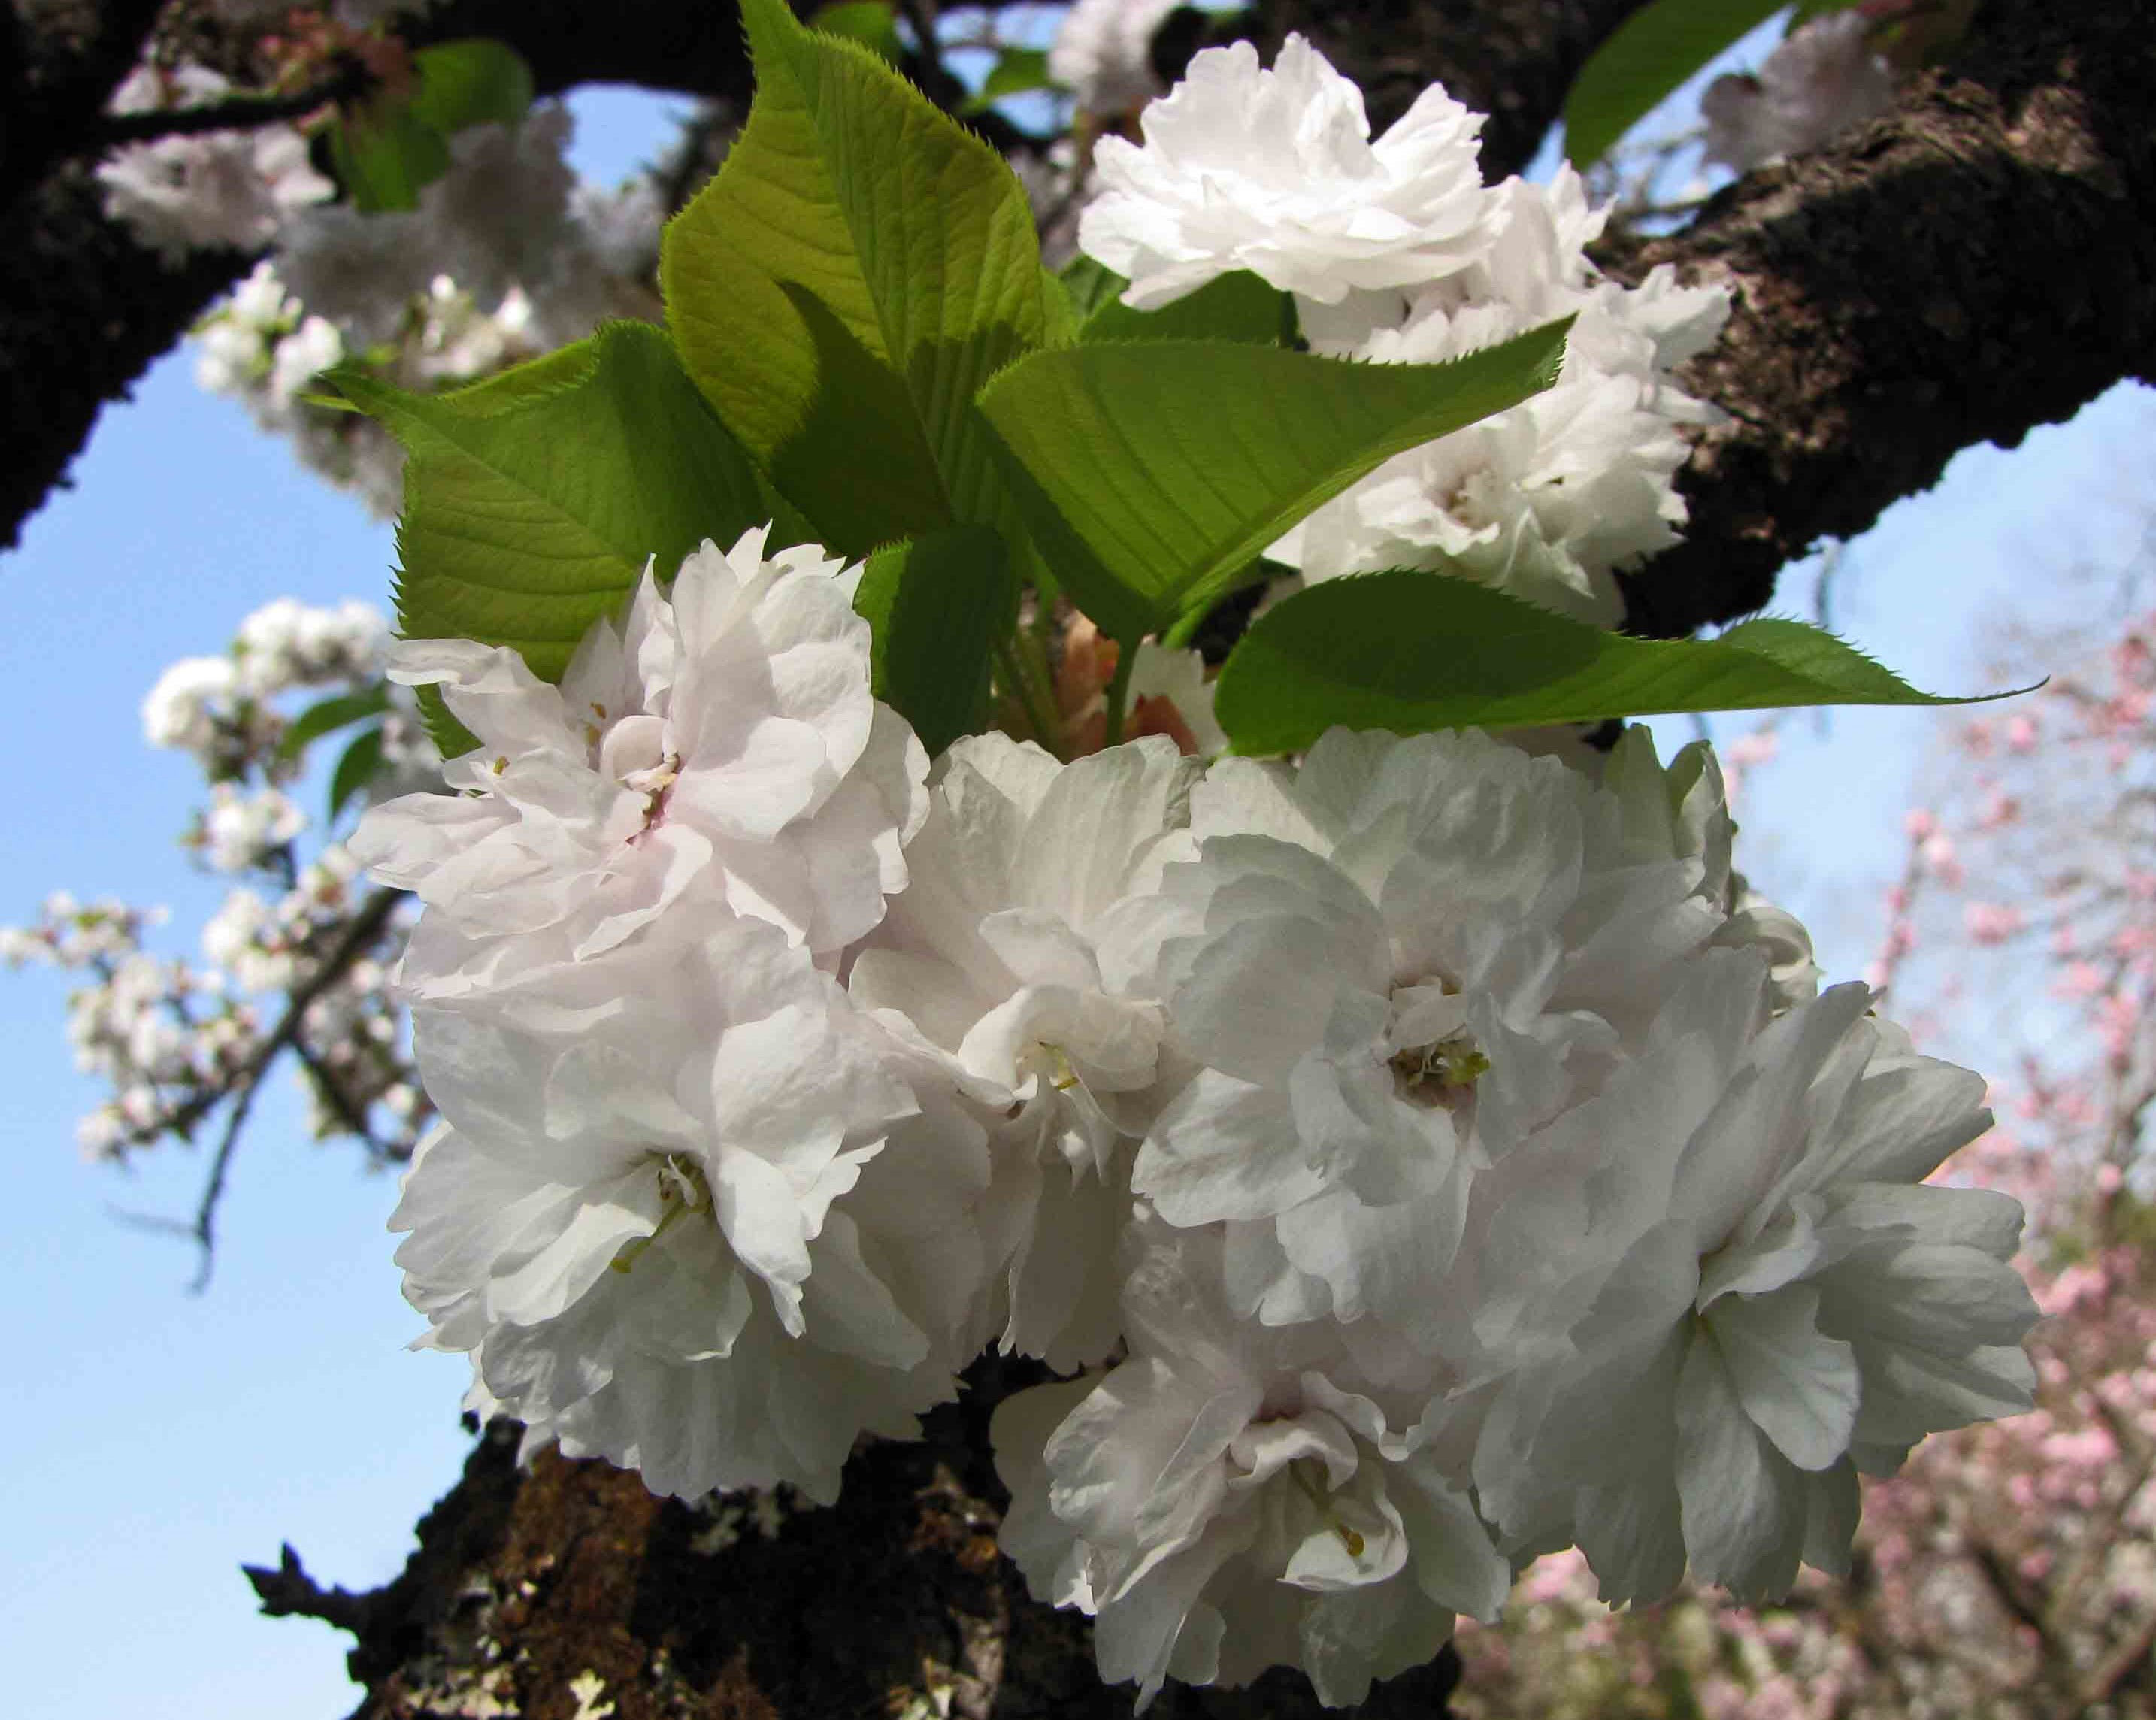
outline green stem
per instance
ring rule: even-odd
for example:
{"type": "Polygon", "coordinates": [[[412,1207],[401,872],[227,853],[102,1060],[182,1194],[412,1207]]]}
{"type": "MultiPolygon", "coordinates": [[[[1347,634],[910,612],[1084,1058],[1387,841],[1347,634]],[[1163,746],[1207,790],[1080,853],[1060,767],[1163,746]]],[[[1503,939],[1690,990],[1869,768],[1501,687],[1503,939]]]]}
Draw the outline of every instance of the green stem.
{"type": "Polygon", "coordinates": [[[1103,747],[1112,747],[1119,743],[1122,733],[1129,685],[1139,647],[1139,640],[1118,641],[1117,660],[1106,692],[1103,747]]]}
{"type": "Polygon", "coordinates": [[[1178,650],[1188,648],[1191,639],[1202,625],[1209,613],[1209,605],[1190,610],[1177,619],[1163,637],[1162,643],[1164,649],[1178,650]]]}
{"type": "Polygon", "coordinates": [[[997,666],[1006,688],[1018,700],[1037,741],[1060,757],[1060,725],[1050,721],[1053,706],[1042,706],[1040,688],[1026,670],[1022,653],[1014,648],[1014,640],[1009,636],[998,641],[995,649],[997,666]]]}

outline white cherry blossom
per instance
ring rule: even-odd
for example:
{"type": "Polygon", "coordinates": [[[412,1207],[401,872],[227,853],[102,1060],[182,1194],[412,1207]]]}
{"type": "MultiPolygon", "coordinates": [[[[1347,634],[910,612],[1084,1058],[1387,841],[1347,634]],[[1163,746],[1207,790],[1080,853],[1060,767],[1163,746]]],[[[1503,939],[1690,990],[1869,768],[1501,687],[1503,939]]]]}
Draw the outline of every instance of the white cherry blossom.
{"type": "Polygon", "coordinates": [[[1081,248],[1131,280],[1123,301],[1142,310],[1171,302],[1223,274],[1248,269],[1279,288],[1329,304],[1353,290],[1392,288],[1430,280],[1470,264],[1486,245],[1492,208],[1482,187],[1476,153],[1481,120],[1434,85],[1373,144],[1361,93],[1300,35],[1290,34],[1273,67],[1264,69],[1247,42],[1199,52],[1181,85],[1142,114],[1142,146],[1103,137],[1095,152],[1101,193],[1081,219],[1081,248]]]}
{"type": "Polygon", "coordinates": [[[2020,1345],[2037,1311],[2010,1261],[2022,1225],[2019,1204],[1992,1192],[1923,1185],[1946,1156],[1989,1127],[1980,1076],[1912,1053],[1905,1034],[1869,1016],[1866,988],[1844,985],[1774,1018],[1764,959],[1758,951],[1715,951],[1657,1023],[1648,1049],[1604,1096],[1522,1148],[1471,1243],[1486,1266],[1479,1290],[1484,1328],[1569,1330],[1565,1345],[1505,1383],[1485,1425],[1475,1473],[1484,1503],[1515,1544],[1557,1544],[1577,1536],[1610,1600],[1660,1599],[1686,1572],[1752,1599],[1786,1593],[1801,1561],[1843,1572],[1856,1518],[1856,1473],[1890,1474],[1924,1435],[2028,1408],[2035,1373],[2020,1345]]]}
{"type": "Polygon", "coordinates": [[[826,1501],[857,1433],[911,1434],[912,1412],[948,1394],[957,1357],[942,1348],[900,1294],[951,1263],[935,1233],[957,1222],[987,1178],[984,1161],[953,1151],[948,1135],[916,1135],[879,1187],[869,1172],[916,1106],[839,987],[774,927],[732,921],[673,953],[649,952],[587,1001],[527,1007],[512,1021],[485,1011],[419,1009],[415,1022],[420,1069],[446,1123],[415,1161],[392,1226],[413,1232],[398,1252],[409,1299],[429,1318],[431,1346],[469,1352],[489,1394],[574,1455],[598,1454],[640,1468],[654,1489],[692,1497],[713,1488],[788,1483],[826,1501]]]}
{"type": "Polygon", "coordinates": [[[1127,993],[1103,968],[1096,941],[1121,905],[1151,887],[1180,824],[1197,768],[1164,738],[1151,737],[1062,765],[1038,747],[992,733],[957,742],[941,762],[927,820],[906,851],[914,879],[852,962],[849,987],[859,1004],[896,1019],[943,1063],[952,1091],[965,1093],[989,1129],[996,1176],[979,1217],[994,1257],[1007,1263],[988,1322],[1004,1346],[1070,1367],[1101,1358],[1115,1343],[1114,1240],[1127,1214],[1129,1161],[1161,1098],[1161,1009],[1147,996],[1127,993]]]}
{"type": "Polygon", "coordinates": [[[1271,1665],[1300,1665],[1328,1706],[1362,1702],[1373,1681],[1430,1660],[1450,1635],[1458,1611],[1494,1620],[1512,1579],[1448,1459],[1447,1411],[1428,1392],[1391,1390],[1361,1378],[1329,1326],[1265,1328],[1237,1315],[1221,1294],[1219,1239],[1208,1232],[1177,1232],[1146,1225],[1123,1294],[1131,1354],[1104,1377],[1037,1388],[1006,1401],[993,1422],[998,1466],[1014,1497],[1002,1538],[1037,1597],[1095,1614],[1095,1650],[1104,1679],[1137,1681],[1142,1710],[1169,1676],[1199,1684],[1244,1685],[1271,1665]]]}
{"type": "Polygon", "coordinates": [[[834,954],[873,927],[907,875],[900,845],[925,816],[927,757],[905,722],[870,696],[869,627],[850,606],[856,572],[806,546],[763,557],[767,531],[758,527],[724,553],[709,542],[686,559],[666,595],[649,570],[624,621],[595,624],[557,687],[539,681],[515,652],[460,640],[406,641],[392,653],[393,680],[440,686],[449,706],[481,743],[444,768],[455,795],[411,795],[370,810],[352,841],[354,852],[384,881],[414,889],[429,905],[407,959],[403,980],[417,995],[441,999],[494,985],[542,981],[567,965],[598,956],[670,913],[690,937],[700,916],[724,910],[767,919],[819,955],[834,954]]]}

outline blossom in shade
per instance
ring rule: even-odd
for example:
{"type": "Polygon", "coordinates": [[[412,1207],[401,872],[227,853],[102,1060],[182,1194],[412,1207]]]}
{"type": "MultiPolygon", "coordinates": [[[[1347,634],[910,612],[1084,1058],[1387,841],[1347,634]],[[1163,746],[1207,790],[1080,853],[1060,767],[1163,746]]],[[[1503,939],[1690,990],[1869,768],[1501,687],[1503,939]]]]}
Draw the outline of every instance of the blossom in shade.
{"type": "Polygon", "coordinates": [[[1743,173],[1771,159],[1815,150],[1848,127],[1876,117],[1892,107],[1895,93],[1892,69],[1875,49],[1870,35],[1875,23],[1864,10],[1848,10],[1819,17],[1784,37],[1755,74],[1723,74],[1712,83],[1700,98],[1706,131],[1705,160],[1743,173]]]}
{"type": "Polygon", "coordinates": [[[1114,136],[1101,139],[1094,158],[1101,192],[1081,220],[1081,248],[1132,281],[1123,301],[1142,310],[1167,304],[1225,273],[1250,270],[1280,289],[1330,304],[1355,289],[1397,287],[1431,280],[1469,264],[1486,244],[1491,209],[1476,164],[1480,119],[1433,85],[1383,136],[1372,142],[1361,93],[1300,35],[1290,34],[1272,69],[1264,69],[1247,42],[1199,52],[1178,88],[1142,114],[1142,146],[1114,136]]]}
{"type": "Polygon", "coordinates": [[[766,919],[819,955],[834,953],[870,929],[907,876],[901,846],[925,815],[927,757],[908,727],[869,693],[869,626],[850,606],[857,573],[808,546],[765,556],[766,530],[757,528],[724,553],[709,542],[687,558],[665,594],[648,571],[624,620],[595,624],[557,687],[540,681],[514,651],[457,639],[408,641],[393,649],[389,674],[405,684],[434,685],[480,744],[444,768],[454,795],[408,795],[370,810],[352,841],[354,852],[384,881],[415,890],[428,906],[404,965],[404,983],[418,996],[440,999],[493,985],[541,982],[565,965],[600,956],[665,915],[680,915],[688,937],[699,916],[726,911],[766,919]]]}
{"type": "Polygon", "coordinates": [[[1512,1545],[1581,1544],[1609,1600],[1658,1599],[1686,1573],[1749,1599],[1787,1593],[1802,1562],[1844,1573],[1857,1512],[1857,1473],[1891,1474],[1925,1435],[2028,1408],[2035,1376],[2020,1343],[2037,1310],[2012,1266],[2023,1214],[2008,1195],[1922,1183],[1948,1155],[1989,1127],[1981,1076],[1914,1054],[1901,1030],[1871,1017],[1866,987],[1843,985],[1777,1016],[1758,952],[1712,951],[1665,1008],[1642,1053],[1603,1096],[1520,1150],[1465,1245],[1485,1263],[1477,1294],[1482,1330],[1566,1332],[1562,1345],[1504,1383],[1484,1423],[1475,1469],[1480,1498],[1512,1545]]]}
{"type": "Polygon", "coordinates": [[[1054,80],[1073,92],[1080,108],[1089,114],[1110,117],[1131,112],[1164,93],[1152,64],[1152,39],[1178,0],[1078,0],[1065,13],[1048,54],[1048,72],[1054,80]]]}
{"type": "MultiPolygon", "coordinates": [[[[335,195],[335,186],[311,168],[305,137],[290,126],[273,124],[166,136],[115,149],[97,170],[109,216],[126,225],[140,241],[176,263],[189,250],[221,245],[247,251],[267,244],[295,211],[335,195]]],[[[169,72],[150,65],[138,66],[115,92],[109,106],[116,114],[213,105],[234,94],[226,79],[201,65],[185,64],[169,72]]]]}
{"type": "Polygon", "coordinates": [[[1448,1461],[1447,1411],[1422,1392],[1388,1390],[1361,1378],[1327,1325],[1270,1329],[1236,1316],[1221,1295],[1219,1238],[1151,1224],[1137,1233],[1123,1303],[1131,1353],[1104,1377],[1037,1388],[1006,1400],[992,1424],[998,1466],[1014,1497],[1002,1538],[1037,1597],[1093,1613],[1096,1654],[1105,1679],[1137,1681],[1142,1710],[1170,1676],[1196,1684],[1242,1685],[1273,1665],[1301,1665],[1328,1706],[1362,1702],[1373,1681],[1430,1660],[1450,1636],[1457,1612],[1494,1619],[1512,1578],[1448,1461]]]}

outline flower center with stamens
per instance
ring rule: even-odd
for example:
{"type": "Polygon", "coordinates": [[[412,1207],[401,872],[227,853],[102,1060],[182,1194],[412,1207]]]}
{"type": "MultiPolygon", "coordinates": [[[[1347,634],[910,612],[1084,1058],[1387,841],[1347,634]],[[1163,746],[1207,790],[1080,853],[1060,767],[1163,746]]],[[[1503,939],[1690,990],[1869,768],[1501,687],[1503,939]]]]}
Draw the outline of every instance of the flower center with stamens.
{"type": "Polygon", "coordinates": [[[1432,1044],[1402,1050],[1389,1060],[1403,1096],[1419,1104],[1451,1108],[1468,1097],[1478,1079],[1491,1069],[1491,1060],[1471,1032],[1463,1028],[1432,1044]]]}
{"type": "Polygon", "coordinates": [[[1312,1503],[1332,1531],[1338,1537],[1351,1558],[1361,1558],[1365,1550],[1365,1538],[1332,1510],[1332,1493],[1322,1461],[1300,1457],[1286,1466],[1289,1477],[1312,1503]]]}
{"type": "Polygon", "coordinates": [[[687,1214],[711,1212],[713,1201],[701,1168],[673,1153],[657,1156],[653,1161],[658,1178],[662,1211],[658,1223],[649,1235],[624,1243],[610,1263],[612,1270],[624,1274],[631,1271],[639,1257],[687,1214]]]}

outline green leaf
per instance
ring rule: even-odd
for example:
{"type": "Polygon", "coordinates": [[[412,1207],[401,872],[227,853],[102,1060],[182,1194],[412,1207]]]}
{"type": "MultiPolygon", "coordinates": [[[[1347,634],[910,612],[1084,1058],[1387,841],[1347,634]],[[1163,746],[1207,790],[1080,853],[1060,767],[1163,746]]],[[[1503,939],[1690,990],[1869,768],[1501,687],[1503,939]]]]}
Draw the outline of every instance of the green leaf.
{"type": "Polygon", "coordinates": [[[315,740],[352,723],[382,712],[389,706],[389,689],[385,681],[357,692],[334,696],[315,703],[300,714],[280,737],[276,750],[276,757],[285,762],[295,758],[315,740]]]}
{"type": "Polygon", "coordinates": [[[1127,280],[1082,252],[1065,266],[1058,277],[1081,319],[1088,317],[1114,300],[1129,285],[1127,280]]]}
{"type": "Polygon", "coordinates": [[[361,370],[332,372],[333,384],[392,431],[406,448],[405,504],[398,526],[400,629],[406,637],[459,637],[516,647],[540,676],[557,678],[591,622],[616,608],[653,556],[663,578],[706,537],[725,547],[774,512],[752,465],[688,380],[665,336],[645,324],[605,325],[594,337],[473,388],[440,395],[405,394],[361,370]]]}
{"type": "Polygon", "coordinates": [[[444,136],[485,122],[514,125],[523,120],[533,102],[533,79],[526,61],[506,43],[489,39],[462,39],[419,49],[412,56],[420,78],[420,88],[411,105],[414,116],[444,136]]]}
{"type": "Polygon", "coordinates": [[[963,521],[1015,521],[973,402],[983,383],[1046,336],[1041,273],[1029,208],[1016,178],[1000,157],[860,45],[803,29],[779,0],[744,0],[757,88],[747,126],[713,182],[666,229],[661,270],[670,321],[691,376],[747,449],[835,548],[850,555],[963,521]]]}
{"type": "Polygon", "coordinates": [[[378,98],[341,117],[331,130],[330,142],[333,166],[353,207],[363,214],[416,210],[420,187],[446,173],[451,160],[446,137],[417,117],[408,104],[378,98]]]}
{"type": "Polygon", "coordinates": [[[417,90],[398,99],[379,95],[340,116],[330,134],[333,164],[353,203],[363,213],[417,208],[419,190],[449,171],[451,157],[448,138],[457,131],[485,122],[517,123],[530,109],[533,90],[531,74],[524,59],[501,41],[468,38],[419,50],[412,56],[418,80],[417,90]]]}
{"type": "Polygon", "coordinates": [[[909,721],[932,757],[960,736],[978,730],[988,699],[992,646],[1010,622],[1018,592],[1007,546],[998,533],[983,526],[959,526],[912,542],[888,547],[870,557],[856,594],[855,608],[870,622],[875,634],[872,659],[875,692],[909,721]]]}
{"type": "Polygon", "coordinates": [[[981,88],[965,105],[968,113],[983,111],[1000,99],[1055,86],[1048,71],[1048,53],[1042,49],[1006,48],[1002,50],[981,88]]]}
{"type": "Polygon", "coordinates": [[[1602,157],[1629,128],[1712,59],[1779,10],[1788,0],[1653,0],[1614,31],[1584,66],[1568,95],[1564,112],[1566,155],[1582,172],[1602,157]]]}
{"type": "Polygon", "coordinates": [[[1207,606],[1242,580],[1250,562],[1291,526],[1391,456],[1510,407],[1551,384],[1562,360],[1567,321],[1441,366],[1369,365],[1246,344],[1118,341],[1036,354],[1009,367],[984,392],[981,402],[1034,542],[1056,578],[1103,630],[1121,641],[1166,630],[1182,613],[1207,606]]]}
{"type": "Polygon", "coordinates": [[[814,11],[807,21],[809,28],[860,44],[888,64],[896,67],[906,54],[892,8],[882,0],[834,0],[814,11]]]}
{"type": "Polygon", "coordinates": [[[364,791],[382,768],[383,751],[382,729],[377,725],[362,732],[342,752],[333,771],[329,790],[329,822],[333,824],[347,804],[355,797],[364,791]]]}
{"type": "Polygon", "coordinates": [[[1173,303],[1152,311],[1137,311],[1111,295],[1098,305],[1086,320],[1079,339],[1087,344],[1107,341],[1175,339],[1218,340],[1288,347],[1296,339],[1297,327],[1292,297],[1248,271],[1237,271],[1221,276],[1173,303]]]}
{"type": "Polygon", "coordinates": [[[1834,635],[1794,620],[1763,619],[1745,623],[1711,640],[1645,640],[1609,633],[1460,578],[1425,572],[1390,572],[1326,581],[1291,596],[1257,620],[1230,655],[1217,683],[1216,715],[1239,752],[1262,754],[1302,749],[1334,725],[1409,733],[1461,726],[1519,727],[1657,714],[1837,704],[1928,706],[1979,702],[2008,692],[1964,700],[1922,693],[1834,635]]]}
{"type": "Polygon", "coordinates": [[[1077,343],[1083,324],[1071,294],[1063,280],[1043,266],[1041,278],[1044,309],[1044,346],[1057,349],[1077,343]]]}

